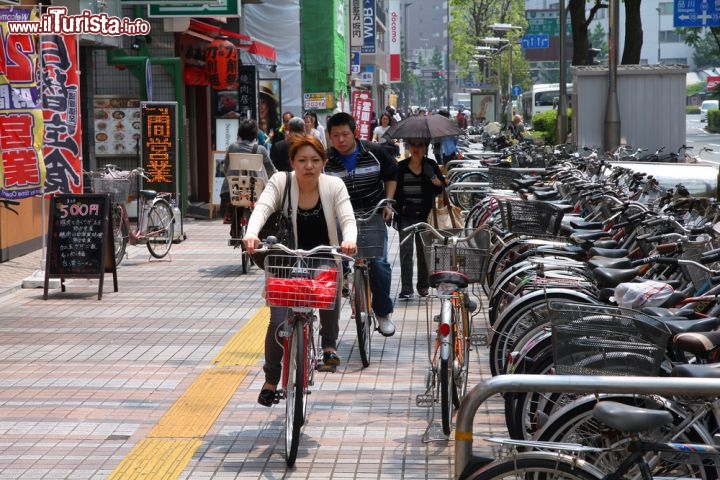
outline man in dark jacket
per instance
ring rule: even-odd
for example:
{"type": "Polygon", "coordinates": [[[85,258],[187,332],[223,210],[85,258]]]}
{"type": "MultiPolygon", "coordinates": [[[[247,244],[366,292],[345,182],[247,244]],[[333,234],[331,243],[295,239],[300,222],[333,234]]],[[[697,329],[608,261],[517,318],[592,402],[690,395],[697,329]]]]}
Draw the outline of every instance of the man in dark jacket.
{"type": "MultiPolygon", "coordinates": [[[[394,198],[397,181],[397,162],[378,144],[357,139],[355,135],[356,123],[352,116],[344,112],[339,112],[330,117],[326,127],[332,147],[328,149],[328,160],[324,173],[342,178],[348,190],[353,208],[357,213],[374,209],[381,200],[394,198]]],[[[391,269],[387,257],[387,230],[384,230],[384,257],[369,259],[370,283],[372,294],[372,307],[378,321],[379,331],[385,336],[392,336],[395,332],[395,327],[390,317],[393,311],[393,302],[390,296],[391,278],[391,269]]],[[[392,209],[386,208],[376,218],[381,225],[392,220],[392,209]]]]}
{"type": "Polygon", "coordinates": [[[292,170],[289,159],[289,149],[292,137],[295,135],[305,135],[305,124],[303,119],[298,117],[294,117],[289,120],[285,134],[285,139],[278,142],[273,142],[270,152],[270,157],[275,168],[279,171],[290,171],[292,170]]]}

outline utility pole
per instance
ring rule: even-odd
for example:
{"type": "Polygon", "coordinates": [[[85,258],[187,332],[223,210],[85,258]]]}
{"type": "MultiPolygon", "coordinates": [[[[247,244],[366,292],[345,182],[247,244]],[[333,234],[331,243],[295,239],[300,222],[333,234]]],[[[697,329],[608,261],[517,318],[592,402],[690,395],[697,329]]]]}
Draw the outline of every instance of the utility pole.
{"type": "Polygon", "coordinates": [[[607,152],[614,150],[620,143],[621,122],[619,108],[619,103],[617,93],[617,69],[618,47],[617,42],[619,38],[618,30],[619,26],[619,0],[609,0],[609,46],[608,65],[609,69],[608,82],[608,94],[607,98],[604,122],[604,150],[607,152]]]}
{"type": "Polygon", "coordinates": [[[557,144],[566,144],[568,127],[567,106],[567,91],[566,68],[565,60],[566,42],[566,23],[565,0],[559,0],[559,35],[560,39],[559,48],[559,93],[557,119],[557,144]]]}
{"type": "Polygon", "coordinates": [[[404,84],[404,100],[405,114],[410,110],[410,96],[409,67],[409,56],[407,20],[407,7],[413,4],[410,2],[406,2],[403,6],[403,34],[405,42],[405,77],[403,78],[404,84]]]}
{"type": "Polygon", "coordinates": [[[446,33],[447,37],[446,44],[446,66],[447,64],[445,75],[446,73],[446,100],[445,104],[449,112],[450,109],[451,101],[451,91],[450,68],[450,49],[451,45],[450,30],[450,0],[446,0],[446,33]]]}

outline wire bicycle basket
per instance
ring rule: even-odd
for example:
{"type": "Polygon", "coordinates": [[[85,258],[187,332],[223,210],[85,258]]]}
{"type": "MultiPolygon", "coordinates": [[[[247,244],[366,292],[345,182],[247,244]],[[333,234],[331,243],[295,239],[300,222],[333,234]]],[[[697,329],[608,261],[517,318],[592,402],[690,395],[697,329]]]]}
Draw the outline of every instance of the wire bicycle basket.
{"type": "Polygon", "coordinates": [[[505,230],[518,234],[524,235],[547,236],[557,237],[559,233],[564,213],[561,209],[552,204],[541,201],[534,201],[505,199],[499,201],[502,223],[505,230]]]}
{"type": "Polygon", "coordinates": [[[423,246],[429,271],[458,271],[466,275],[471,283],[476,283],[484,280],[490,249],[490,234],[489,230],[483,230],[466,242],[458,242],[454,246],[449,240],[449,236],[467,236],[474,230],[470,229],[447,229],[440,232],[448,235],[444,240],[436,238],[430,231],[419,232],[423,246]]]}
{"type": "Polygon", "coordinates": [[[604,305],[552,302],[548,305],[552,334],[552,343],[556,373],[566,375],[658,376],[671,333],[663,323],[637,311],[604,305]]]}
{"type": "Polygon", "coordinates": [[[136,195],[137,191],[135,177],[130,171],[118,171],[104,172],[95,172],[91,173],[91,189],[93,193],[110,194],[111,203],[126,203],[129,201],[131,194],[136,195]]]}
{"type": "Polygon", "coordinates": [[[364,259],[381,258],[385,256],[385,237],[387,233],[387,228],[382,216],[378,214],[374,214],[367,221],[358,219],[356,223],[358,231],[357,240],[357,252],[356,257],[364,259]]]}
{"type": "Polygon", "coordinates": [[[342,270],[337,261],[327,257],[300,257],[292,255],[271,253],[265,257],[265,298],[268,306],[299,308],[313,308],[329,310],[334,308],[337,295],[337,288],[342,270]]]}

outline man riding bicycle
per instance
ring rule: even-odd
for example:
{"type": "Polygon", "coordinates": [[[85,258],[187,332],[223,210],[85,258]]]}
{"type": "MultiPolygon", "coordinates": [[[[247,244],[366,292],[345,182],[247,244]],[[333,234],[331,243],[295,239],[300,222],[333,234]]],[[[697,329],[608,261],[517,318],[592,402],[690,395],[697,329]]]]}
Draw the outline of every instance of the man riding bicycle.
{"type": "MultiPolygon", "coordinates": [[[[328,119],[326,127],[332,147],[328,149],[328,161],[324,170],[326,174],[339,177],[343,180],[348,190],[353,208],[357,212],[372,210],[381,200],[394,198],[397,181],[397,163],[385,150],[381,145],[355,138],[356,122],[352,116],[344,112],[338,112],[328,119]]],[[[390,296],[392,270],[387,259],[387,231],[385,231],[383,257],[369,259],[370,285],[372,296],[372,307],[377,319],[380,333],[385,336],[392,336],[395,332],[395,327],[390,317],[393,311],[393,302],[390,296]]],[[[392,218],[392,209],[387,207],[377,215],[377,222],[389,222],[392,218]]]]}

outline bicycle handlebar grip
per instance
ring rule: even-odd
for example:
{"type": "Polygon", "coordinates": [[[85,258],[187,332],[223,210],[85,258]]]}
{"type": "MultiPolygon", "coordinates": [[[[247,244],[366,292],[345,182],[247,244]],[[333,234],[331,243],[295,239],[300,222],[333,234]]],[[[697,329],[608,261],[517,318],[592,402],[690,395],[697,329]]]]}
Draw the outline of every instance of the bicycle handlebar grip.
{"type": "Polygon", "coordinates": [[[720,260],[720,250],[715,250],[711,252],[705,252],[710,254],[702,254],[699,260],[699,263],[706,264],[710,264],[720,260]]]}

